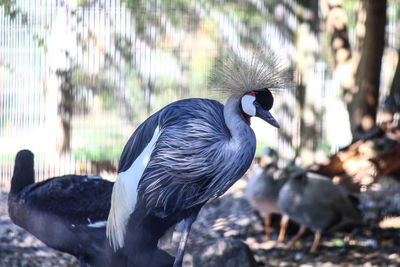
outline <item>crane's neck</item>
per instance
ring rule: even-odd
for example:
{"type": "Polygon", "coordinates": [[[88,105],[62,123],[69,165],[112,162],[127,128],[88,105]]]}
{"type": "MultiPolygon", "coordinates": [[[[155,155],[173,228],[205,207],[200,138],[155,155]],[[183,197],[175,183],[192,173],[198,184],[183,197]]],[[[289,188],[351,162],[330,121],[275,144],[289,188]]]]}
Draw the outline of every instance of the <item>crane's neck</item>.
{"type": "Polygon", "coordinates": [[[249,118],[244,118],[241,112],[239,104],[241,98],[235,97],[230,97],[226,102],[224,108],[224,119],[227,126],[230,131],[233,140],[241,142],[246,141],[245,143],[249,142],[254,143],[255,147],[255,136],[253,130],[249,126],[249,118]]]}
{"type": "Polygon", "coordinates": [[[239,104],[240,99],[232,97],[227,100],[224,109],[224,117],[225,123],[230,133],[230,137],[221,150],[226,156],[226,161],[229,170],[225,170],[229,175],[223,179],[221,179],[223,183],[218,191],[217,195],[221,195],[233,185],[237,180],[241,178],[250,166],[255,154],[256,143],[255,134],[246,121],[241,115],[241,110],[239,104]]]}

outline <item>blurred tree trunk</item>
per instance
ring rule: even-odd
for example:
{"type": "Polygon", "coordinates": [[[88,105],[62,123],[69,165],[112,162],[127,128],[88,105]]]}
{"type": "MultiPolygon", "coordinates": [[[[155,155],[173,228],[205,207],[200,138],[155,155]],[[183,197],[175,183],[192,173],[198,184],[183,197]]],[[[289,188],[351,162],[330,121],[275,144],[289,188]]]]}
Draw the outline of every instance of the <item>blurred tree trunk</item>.
{"type": "Polygon", "coordinates": [[[385,42],[386,8],[386,0],[363,0],[366,11],[365,32],[365,38],[362,47],[361,57],[357,68],[356,77],[356,88],[354,96],[350,105],[349,112],[353,136],[360,130],[367,131],[371,129],[375,124],[378,104],[381,66],[383,53],[385,42]]]}
{"type": "MultiPolygon", "coordinates": [[[[321,104],[323,81],[325,65],[320,59],[320,40],[319,36],[320,30],[320,21],[318,13],[319,0],[305,0],[303,1],[296,1],[296,8],[293,12],[297,18],[297,26],[294,39],[296,43],[296,61],[298,73],[298,85],[296,89],[296,98],[298,106],[299,120],[300,127],[299,130],[301,133],[299,137],[299,154],[302,160],[306,164],[310,164],[316,160],[316,152],[319,147],[322,134],[322,125],[319,123],[322,119],[323,109],[321,104]],[[297,10],[302,12],[295,12],[297,10]]],[[[277,22],[283,24],[287,18],[282,16],[281,21],[277,22]]],[[[276,1],[278,6],[283,1],[276,1]]]]}
{"type": "Polygon", "coordinates": [[[394,76],[392,82],[391,88],[390,91],[390,95],[392,95],[392,96],[396,94],[400,95],[400,49],[398,49],[397,52],[398,56],[398,60],[397,65],[394,76]]]}
{"type": "Polygon", "coordinates": [[[387,0],[364,0],[360,1],[360,9],[358,13],[358,20],[356,28],[358,39],[358,47],[352,51],[349,40],[347,26],[347,16],[343,7],[343,1],[339,0],[322,0],[321,5],[322,13],[325,19],[326,26],[326,30],[331,36],[331,42],[330,42],[334,68],[344,92],[344,100],[347,105],[352,133],[354,138],[359,131],[367,131],[371,129],[375,126],[375,122],[378,103],[381,65],[382,58],[385,42],[386,6],[387,0]]]}
{"type": "MultiPolygon", "coordinates": [[[[321,0],[321,6],[322,14],[325,19],[325,25],[326,31],[330,34],[331,38],[330,42],[331,48],[332,61],[335,71],[338,75],[340,83],[344,90],[345,94],[353,88],[355,83],[354,79],[353,62],[353,58],[348,34],[347,23],[348,20],[347,15],[342,5],[341,1],[335,0],[321,0]]],[[[350,101],[346,101],[347,104],[350,101]]]]}
{"type": "Polygon", "coordinates": [[[72,80],[72,68],[67,70],[57,70],[56,74],[61,81],[60,88],[61,97],[58,103],[58,110],[57,115],[59,123],[59,128],[60,130],[57,136],[56,144],[58,153],[62,154],[70,151],[71,130],[71,126],[74,104],[74,88],[72,80]]]}

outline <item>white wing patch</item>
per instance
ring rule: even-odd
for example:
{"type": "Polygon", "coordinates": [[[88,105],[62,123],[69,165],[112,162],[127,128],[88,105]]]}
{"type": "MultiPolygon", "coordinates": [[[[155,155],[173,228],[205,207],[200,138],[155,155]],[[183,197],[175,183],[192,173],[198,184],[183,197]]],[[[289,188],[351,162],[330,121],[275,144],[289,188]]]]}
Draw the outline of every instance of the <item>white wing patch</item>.
{"type": "Polygon", "coordinates": [[[106,233],[111,245],[115,251],[124,246],[124,239],[127,225],[130,215],[134,210],[137,199],[137,190],[139,181],[150,159],[151,154],[154,148],[154,146],[160,135],[159,127],[157,127],[150,141],[141,153],[132,164],[129,169],[118,174],[118,177],[113,187],[111,203],[111,207],[108,219],[106,233]]]}
{"type": "Polygon", "coordinates": [[[247,115],[251,116],[255,116],[256,114],[256,109],[254,105],[255,97],[251,95],[245,94],[247,95],[242,96],[241,101],[242,109],[247,115]]]}

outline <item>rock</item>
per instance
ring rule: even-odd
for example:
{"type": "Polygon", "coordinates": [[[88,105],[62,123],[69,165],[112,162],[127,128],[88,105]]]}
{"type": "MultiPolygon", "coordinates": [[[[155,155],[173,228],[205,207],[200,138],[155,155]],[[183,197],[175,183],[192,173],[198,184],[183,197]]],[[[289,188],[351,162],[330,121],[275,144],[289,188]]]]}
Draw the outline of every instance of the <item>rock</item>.
{"type": "Polygon", "coordinates": [[[192,244],[187,251],[190,256],[185,257],[185,266],[202,267],[218,267],[222,266],[237,267],[255,267],[257,265],[252,253],[247,245],[238,239],[228,238],[222,238],[220,239],[212,240],[201,243],[192,244]]]}
{"type": "Polygon", "coordinates": [[[304,253],[300,252],[297,252],[294,257],[294,260],[297,262],[301,260],[304,256],[304,253]]]}
{"type": "Polygon", "coordinates": [[[394,178],[385,176],[381,178],[379,182],[373,184],[371,188],[360,194],[360,203],[359,207],[363,214],[364,218],[367,222],[370,221],[378,221],[387,216],[400,216],[400,182],[394,178]]]}

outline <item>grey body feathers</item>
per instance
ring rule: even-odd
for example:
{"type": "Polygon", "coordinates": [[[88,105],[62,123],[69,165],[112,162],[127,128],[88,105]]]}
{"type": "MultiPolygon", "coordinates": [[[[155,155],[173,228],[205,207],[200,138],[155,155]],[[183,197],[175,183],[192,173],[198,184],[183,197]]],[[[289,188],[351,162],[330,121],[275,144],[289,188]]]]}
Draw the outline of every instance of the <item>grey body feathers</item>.
{"type": "Polygon", "coordinates": [[[346,226],[361,224],[361,215],[343,188],[338,185],[333,184],[330,179],[314,173],[306,172],[297,173],[297,177],[291,177],[287,183],[282,188],[279,194],[279,205],[282,210],[289,215],[290,218],[299,223],[308,227],[314,231],[334,231],[346,226]]]}
{"type": "Polygon", "coordinates": [[[255,137],[250,127],[244,130],[242,140],[233,140],[224,120],[224,106],[219,102],[212,100],[195,98],[182,100],[172,103],[153,115],[141,125],[129,140],[122,154],[119,172],[126,170],[141,152],[151,138],[155,128],[160,126],[160,134],[149,162],[139,182],[138,193],[138,201],[143,201],[146,205],[147,209],[157,213],[161,217],[198,206],[222,194],[243,175],[250,165],[255,151],[255,137]]]}
{"type": "Polygon", "coordinates": [[[253,207],[254,208],[259,211],[265,216],[267,216],[272,213],[280,213],[282,212],[278,205],[278,195],[280,190],[284,184],[287,180],[286,177],[277,177],[280,173],[275,164],[271,164],[263,168],[259,166],[257,169],[255,169],[250,177],[247,185],[245,190],[245,194],[247,198],[253,207]]]}

